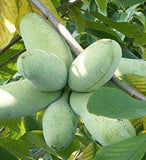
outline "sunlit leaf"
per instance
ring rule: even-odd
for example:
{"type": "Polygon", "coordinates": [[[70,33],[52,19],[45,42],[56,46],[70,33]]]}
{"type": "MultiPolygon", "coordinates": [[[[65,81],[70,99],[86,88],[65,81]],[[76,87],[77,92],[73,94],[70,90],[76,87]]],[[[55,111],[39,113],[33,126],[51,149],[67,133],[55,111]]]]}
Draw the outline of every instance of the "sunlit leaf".
{"type": "Polygon", "coordinates": [[[114,144],[104,147],[98,152],[97,153],[94,159],[95,160],[141,160],[143,157],[146,151],[146,134],[141,134],[140,136],[134,137],[131,138],[114,144]]]}
{"type": "MultiPolygon", "coordinates": [[[[18,33],[20,33],[19,29],[19,25],[22,17],[26,14],[30,12],[35,12],[39,14],[44,15],[28,0],[18,0],[17,6],[18,8],[19,13],[17,18],[16,21],[16,28],[18,33]]],[[[51,12],[60,22],[65,24],[63,20],[60,18],[59,14],[58,14],[56,9],[51,1],[52,0],[42,0],[40,1],[44,3],[44,4],[51,12]]]]}
{"type": "Polygon", "coordinates": [[[80,156],[78,160],[89,160],[93,159],[95,155],[100,148],[99,147],[96,143],[97,142],[93,142],[89,144],[86,148],[82,155],[80,156]]]}
{"type": "Polygon", "coordinates": [[[17,119],[0,120],[0,125],[3,126],[7,127],[10,131],[11,132],[12,132],[14,133],[10,135],[10,134],[9,132],[9,137],[12,136],[11,139],[13,136],[13,139],[17,139],[21,137],[25,132],[25,130],[23,122],[21,118],[15,118],[17,119]]]}
{"type": "Polygon", "coordinates": [[[1,36],[0,41],[0,49],[4,48],[10,41],[12,38],[14,34],[16,29],[15,28],[15,23],[18,13],[17,9],[16,0],[10,0],[12,1],[6,0],[0,0],[0,38],[1,36]]]}
{"type": "Polygon", "coordinates": [[[106,87],[106,88],[103,87],[94,92],[89,99],[88,104],[88,108],[89,112],[102,116],[113,118],[122,119],[132,119],[141,117],[145,115],[146,115],[146,101],[142,101],[135,99],[131,97],[120,89],[114,88],[110,88],[106,87]]]}
{"type": "Polygon", "coordinates": [[[146,48],[143,48],[142,58],[145,59],[146,59],[146,48]]]}
{"type": "Polygon", "coordinates": [[[22,160],[33,160],[30,155],[30,153],[26,145],[23,140],[15,140],[8,138],[3,138],[1,139],[0,140],[0,147],[1,147],[8,151],[18,158],[20,158],[22,160]]]}
{"type": "Polygon", "coordinates": [[[116,0],[118,4],[124,7],[129,7],[139,3],[146,2],[146,0],[116,0]]]}
{"type": "Polygon", "coordinates": [[[82,0],[82,1],[85,5],[90,12],[90,8],[88,0],[82,0]]]}
{"type": "Polygon", "coordinates": [[[30,5],[30,1],[29,3],[28,0],[17,0],[18,15],[15,23],[16,29],[18,34],[19,33],[20,35],[19,27],[20,21],[23,16],[28,13],[32,11],[32,9],[30,5]]]}
{"type": "Polygon", "coordinates": [[[144,77],[132,74],[124,74],[126,75],[121,75],[123,76],[118,78],[120,78],[126,83],[130,86],[132,87],[143,94],[146,95],[146,77],[144,77]]]}
{"type": "Polygon", "coordinates": [[[44,3],[44,4],[51,12],[61,23],[65,24],[65,23],[60,17],[56,9],[51,0],[42,0],[40,1],[44,3]]]}
{"type": "Polygon", "coordinates": [[[125,35],[130,38],[133,38],[137,44],[139,44],[143,46],[146,45],[146,33],[143,31],[139,29],[137,25],[131,22],[116,22],[107,17],[106,17],[99,13],[92,12],[92,13],[90,14],[94,16],[107,25],[115,29],[121,33],[125,35]]]}
{"type": "Polygon", "coordinates": [[[144,130],[146,130],[146,116],[145,116],[142,118],[143,122],[144,130]]]}
{"type": "Polygon", "coordinates": [[[99,11],[102,13],[106,16],[107,14],[107,6],[108,0],[95,0],[96,3],[99,8],[99,11]]]}
{"type": "Polygon", "coordinates": [[[91,143],[90,135],[86,132],[86,130],[85,126],[80,126],[80,128],[77,128],[76,132],[76,136],[81,143],[86,146],[90,144],[88,143],[91,143]]]}
{"type": "Polygon", "coordinates": [[[79,154],[80,154],[80,150],[73,152],[69,158],[68,160],[76,160],[79,154]]]}
{"type": "Polygon", "coordinates": [[[79,8],[75,7],[71,7],[70,9],[70,13],[73,18],[74,19],[77,31],[80,32],[84,31],[85,25],[85,20],[79,8]]]}

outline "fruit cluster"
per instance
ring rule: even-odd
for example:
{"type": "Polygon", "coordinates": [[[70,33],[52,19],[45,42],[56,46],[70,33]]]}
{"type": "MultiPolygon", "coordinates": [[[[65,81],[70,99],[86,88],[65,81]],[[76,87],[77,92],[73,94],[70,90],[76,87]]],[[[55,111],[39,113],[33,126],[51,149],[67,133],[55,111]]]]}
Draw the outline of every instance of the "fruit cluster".
{"type": "Polygon", "coordinates": [[[136,135],[134,128],[129,120],[119,120],[95,115],[88,112],[87,107],[88,100],[95,90],[103,86],[107,82],[109,81],[120,63],[122,53],[120,45],[116,41],[109,39],[98,40],[86,48],[78,57],[73,60],[71,52],[65,41],[51,25],[39,15],[35,13],[29,13],[24,16],[21,21],[20,26],[21,35],[23,39],[27,51],[20,55],[17,62],[18,70],[23,76],[25,79],[5,85],[0,87],[0,119],[7,119],[24,116],[31,114],[46,108],[42,121],[44,138],[48,146],[55,150],[61,150],[67,147],[72,140],[75,134],[77,126],[77,121],[76,114],[82,118],[87,129],[95,140],[104,146],[136,135]],[[66,89],[67,84],[70,89],[66,89]]]}

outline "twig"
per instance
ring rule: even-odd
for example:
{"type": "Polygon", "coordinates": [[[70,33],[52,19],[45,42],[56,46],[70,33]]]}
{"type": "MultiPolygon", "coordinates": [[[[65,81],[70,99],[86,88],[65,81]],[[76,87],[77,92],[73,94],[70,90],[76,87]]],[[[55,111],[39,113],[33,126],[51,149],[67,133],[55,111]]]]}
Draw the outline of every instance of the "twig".
{"type": "Polygon", "coordinates": [[[36,152],[32,154],[32,157],[36,159],[37,158],[38,158],[48,152],[44,151],[46,150],[41,149],[36,152]]]}
{"type": "MultiPolygon", "coordinates": [[[[42,2],[39,1],[41,0],[31,0],[31,1],[44,15],[53,25],[66,40],[70,46],[74,51],[76,55],[80,54],[83,50],[83,49],[78,43],[72,36],[66,28],[54,17],[42,2]]],[[[137,92],[130,87],[125,84],[119,80],[115,77],[113,75],[112,80],[116,85],[117,85],[125,92],[131,95],[131,96],[136,98],[137,99],[142,100],[146,100],[146,97],[141,94],[142,93],[137,92]]]]}
{"type": "Polygon", "coordinates": [[[60,5],[57,9],[58,12],[62,11],[62,10],[75,4],[81,1],[82,0],[69,0],[69,1],[60,5]]]}
{"type": "Polygon", "coordinates": [[[69,11],[67,11],[60,17],[63,18],[71,12],[69,11]]]}
{"type": "Polygon", "coordinates": [[[76,55],[79,55],[83,50],[83,49],[78,43],[72,36],[68,30],[67,30],[65,26],[60,23],[52,14],[44,4],[39,0],[30,0],[43,14],[53,25],[57,30],[65,39],[74,51],[76,55]]]}
{"type": "Polygon", "coordinates": [[[4,126],[0,129],[0,133],[1,133],[5,130],[5,126],[4,126]]]}
{"type": "Polygon", "coordinates": [[[19,51],[18,52],[8,59],[1,64],[0,63],[0,67],[2,67],[15,58],[21,54],[25,51],[27,50],[25,49],[19,51]]]}
{"type": "Polygon", "coordinates": [[[146,96],[145,96],[138,92],[133,89],[124,83],[119,80],[119,79],[114,76],[111,78],[111,81],[115,84],[121,89],[125,92],[129,94],[131,97],[141,100],[145,100],[146,102],[146,96]]]}
{"type": "Polygon", "coordinates": [[[14,37],[6,47],[0,50],[0,56],[13,45],[19,41],[22,37],[18,35],[14,37]]]}

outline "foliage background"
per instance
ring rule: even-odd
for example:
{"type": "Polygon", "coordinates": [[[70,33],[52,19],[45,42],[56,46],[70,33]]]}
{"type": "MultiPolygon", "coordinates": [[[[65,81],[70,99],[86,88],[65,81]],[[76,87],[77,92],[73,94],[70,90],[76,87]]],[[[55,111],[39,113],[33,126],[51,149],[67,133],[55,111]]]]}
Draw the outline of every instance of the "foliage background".
{"type": "MultiPolygon", "coordinates": [[[[62,4],[67,3],[67,0],[41,0],[60,22],[66,26],[73,36],[83,48],[85,48],[96,40],[103,38],[110,38],[116,40],[121,45],[123,52],[123,57],[131,58],[135,59],[140,58],[146,59],[146,4],[144,0],[83,0],[64,8],[63,9],[62,4]]],[[[0,133],[0,160],[19,160],[17,159],[26,160],[30,160],[42,158],[45,160],[50,159],[50,160],[65,159],[73,160],[77,159],[82,160],[90,160],[94,158],[98,160],[114,159],[119,160],[145,160],[146,156],[145,152],[146,150],[146,138],[145,134],[140,134],[146,132],[146,117],[131,120],[133,123],[140,138],[135,137],[124,142],[106,147],[102,147],[91,138],[91,136],[86,129],[81,120],[80,121],[74,140],[66,150],[58,152],[55,152],[46,145],[43,138],[41,121],[44,111],[41,111],[37,113],[26,117],[8,120],[0,120],[0,127],[2,130],[0,133]],[[133,156],[134,153],[139,156],[133,156]]],[[[24,51],[25,47],[23,41],[20,36],[19,25],[21,19],[24,14],[31,12],[35,12],[41,14],[37,8],[28,0],[1,0],[0,3],[0,45],[0,84],[7,83],[20,79],[21,75],[17,71],[16,61],[19,55],[24,51]],[[7,46],[13,42],[17,42],[9,48],[7,46]]],[[[146,82],[146,79],[142,80],[146,82]]],[[[136,88],[140,91],[142,90],[136,88]]]]}

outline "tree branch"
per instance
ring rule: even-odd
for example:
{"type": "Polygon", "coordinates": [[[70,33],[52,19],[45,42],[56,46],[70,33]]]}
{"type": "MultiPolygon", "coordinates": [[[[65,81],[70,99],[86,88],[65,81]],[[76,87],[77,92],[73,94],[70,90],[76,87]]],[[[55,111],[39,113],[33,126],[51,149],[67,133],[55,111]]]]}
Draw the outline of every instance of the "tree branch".
{"type": "Polygon", "coordinates": [[[0,65],[0,69],[2,67],[15,58],[21,54],[25,51],[27,50],[25,49],[19,51],[18,52],[8,59],[1,64],[0,65]]]}
{"type": "Polygon", "coordinates": [[[111,78],[111,81],[115,84],[121,89],[125,92],[129,94],[131,97],[141,100],[145,100],[146,102],[146,96],[145,96],[138,92],[133,89],[124,83],[119,80],[119,79],[114,76],[111,78]]]}
{"type": "Polygon", "coordinates": [[[0,56],[13,45],[19,41],[22,37],[18,35],[14,37],[6,47],[0,50],[0,56]]]}
{"type": "MultiPolygon", "coordinates": [[[[58,31],[66,40],[70,46],[74,51],[76,55],[79,55],[83,50],[83,49],[78,43],[72,36],[66,28],[66,27],[61,24],[52,14],[40,0],[30,0],[43,14],[53,25],[58,31]]],[[[112,80],[119,88],[120,88],[125,92],[131,95],[131,96],[136,98],[137,99],[142,100],[146,100],[146,97],[141,94],[142,93],[137,92],[127,85],[122,82],[114,76],[113,75],[112,80]]]]}
{"type": "Polygon", "coordinates": [[[60,5],[57,9],[58,12],[62,11],[62,10],[71,6],[81,1],[82,0],[69,0],[69,1],[60,5]]]}
{"type": "Polygon", "coordinates": [[[77,54],[75,55],[79,55],[83,50],[83,49],[78,43],[72,36],[68,30],[67,30],[65,26],[60,23],[48,9],[40,0],[30,0],[43,14],[53,25],[57,30],[65,39],[74,51],[77,54]]]}

